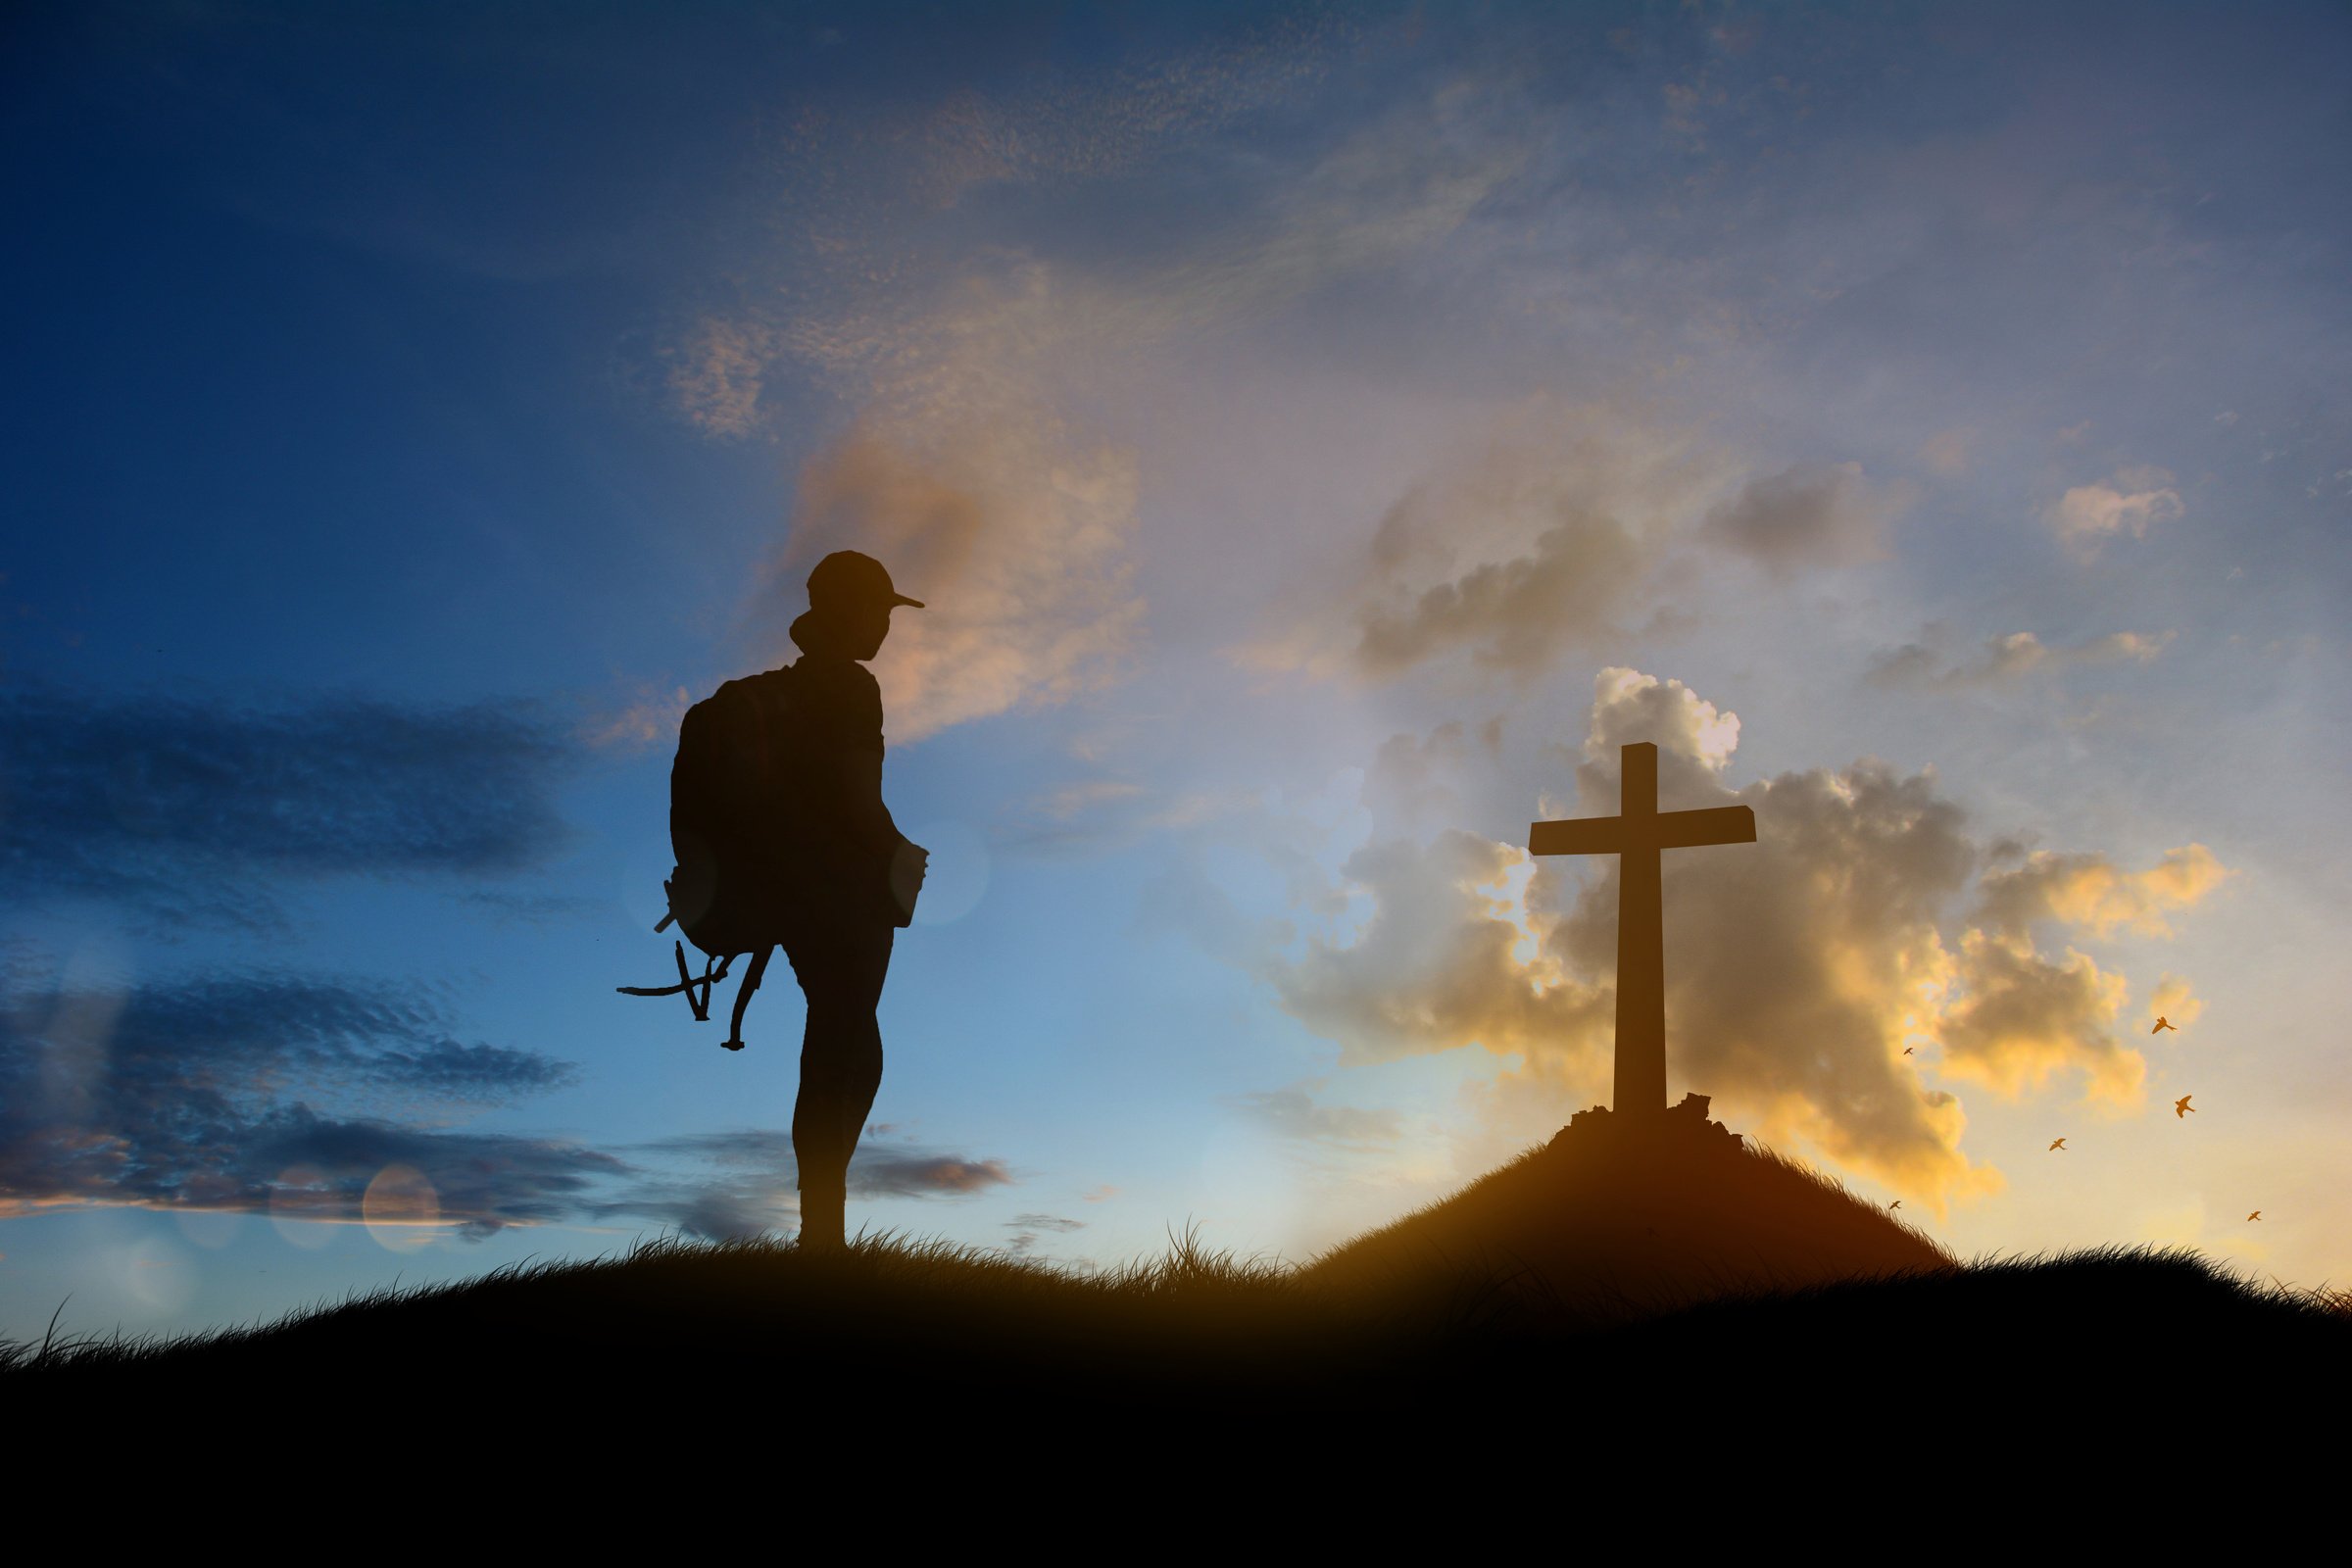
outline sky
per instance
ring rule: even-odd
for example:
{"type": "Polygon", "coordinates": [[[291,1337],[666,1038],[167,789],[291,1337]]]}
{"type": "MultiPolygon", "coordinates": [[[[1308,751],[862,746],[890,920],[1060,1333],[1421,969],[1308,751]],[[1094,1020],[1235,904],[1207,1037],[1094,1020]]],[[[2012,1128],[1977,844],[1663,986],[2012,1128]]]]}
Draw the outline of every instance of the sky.
{"type": "Polygon", "coordinates": [[[1212,1247],[1298,1260],[1474,1180],[1610,1094],[1615,861],[1526,855],[1529,821],[1616,810],[1620,745],[1656,743],[1665,808],[1749,805],[1759,840],[1666,857],[1668,1085],[1973,1257],[2112,1243],[2187,1244],[2256,1278],[2352,1280],[2343,939],[2352,915],[2346,609],[2352,578],[2352,20],[2327,6],[14,6],[1,49],[0,349],[0,1334],[171,1332],[667,1235],[791,1234],[798,996],[780,977],[754,1004],[740,1055],[678,1002],[615,995],[665,977],[666,766],[685,704],[784,658],[807,567],[832,548],[864,548],[915,598],[881,656],[891,807],[934,866],[885,993],[886,1077],[852,1178],[852,1224],[1089,1267],[1155,1254],[1190,1228],[1212,1247]]]}

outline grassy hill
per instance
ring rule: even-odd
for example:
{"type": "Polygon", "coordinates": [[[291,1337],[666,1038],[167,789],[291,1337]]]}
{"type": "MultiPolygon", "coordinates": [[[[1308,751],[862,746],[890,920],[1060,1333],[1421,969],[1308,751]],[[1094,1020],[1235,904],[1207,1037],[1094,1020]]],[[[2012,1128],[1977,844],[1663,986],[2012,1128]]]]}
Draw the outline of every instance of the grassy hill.
{"type": "Polygon", "coordinates": [[[1561,1327],[1592,1328],[1644,1318],[1706,1299],[1955,1268],[1958,1260],[1925,1234],[1847,1193],[1839,1183],[1769,1152],[1752,1152],[1712,1124],[1684,1116],[1666,1136],[1626,1137],[1587,1112],[1576,1127],[1438,1203],[1342,1246],[1316,1261],[1308,1272],[1319,1285],[1372,1295],[1415,1297],[1451,1292],[1467,1276],[1541,1298],[1541,1312],[1561,1327]]]}
{"type": "MultiPolygon", "coordinates": [[[[936,1452],[967,1479],[1048,1463],[1100,1475],[1122,1466],[1278,1466],[1293,1476],[1331,1470],[1353,1452],[1558,1468],[1772,1428],[1807,1439],[1893,1436],[1944,1446],[2099,1443],[2107,1464],[2132,1444],[2230,1430],[2236,1459],[2341,1409],[2352,1391],[2352,1297],[2252,1286],[2180,1251],[2108,1250],[1961,1266],[1925,1238],[1788,1162],[1729,1149],[1707,1175],[1621,1152],[1558,1146],[1535,1152],[1446,1200],[1297,1269],[1176,1246],[1165,1258],[1092,1276],[967,1250],[883,1238],[828,1257],[773,1242],[643,1244],[624,1259],[513,1268],[459,1286],[375,1294],[260,1327],[165,1341],[85,1340],[0,1348],[0,1402],[16,1431],[46,1433],[76,1450],[168,1433],[236,1451],[260,1444],[291,1466],[386,1461],[499,1466],[576,1447],[679,1485],[773,1486],[778,1464],[830,1464],[828,1487],[862,1488],[879,1456],[936,1452]]],[[[1795,1460],[1745,1442],[1745,1467],[1795,1460]]]]}

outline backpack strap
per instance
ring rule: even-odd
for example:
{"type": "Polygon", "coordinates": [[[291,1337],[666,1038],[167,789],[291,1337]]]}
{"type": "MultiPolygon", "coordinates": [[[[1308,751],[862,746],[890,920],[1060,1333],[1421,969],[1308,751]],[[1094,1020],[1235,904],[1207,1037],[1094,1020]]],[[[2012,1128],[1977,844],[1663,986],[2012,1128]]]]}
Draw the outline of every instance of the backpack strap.
{"type": "Polygon", "coordinates": [[[716,983],[727,978],[732,957],[706,960],[705,972],[699,977],[692,975],[684,956],[682,942],[673,942],[673,952],[680,979],[676,984],[659,987],[615,987],[619,994],[643,997],[656,997],[684,994],[697,1021],[708,1021],[710,992],[716,983]]]}

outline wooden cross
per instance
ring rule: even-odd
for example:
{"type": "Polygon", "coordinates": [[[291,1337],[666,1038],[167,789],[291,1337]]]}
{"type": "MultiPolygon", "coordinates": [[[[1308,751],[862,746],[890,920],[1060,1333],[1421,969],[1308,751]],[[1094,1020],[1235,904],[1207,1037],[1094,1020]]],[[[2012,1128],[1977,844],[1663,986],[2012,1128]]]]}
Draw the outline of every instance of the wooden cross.
{"type": "Polygon", "coordinates": [[[1753,809],[1740,806],[1660,813],[1657,808],[1657,746],[1648,742],[1622,746],[1621,809],[1617,817],[1542,821],[1531,824],[1529,850],[1532,855],[1615,854],[1621,858],[1614,1062],[1614,1108],[1618,1114],[1665,1112],[1666,1099],[1661,852],[1668,849],[1756,841],[1753,809]]]}

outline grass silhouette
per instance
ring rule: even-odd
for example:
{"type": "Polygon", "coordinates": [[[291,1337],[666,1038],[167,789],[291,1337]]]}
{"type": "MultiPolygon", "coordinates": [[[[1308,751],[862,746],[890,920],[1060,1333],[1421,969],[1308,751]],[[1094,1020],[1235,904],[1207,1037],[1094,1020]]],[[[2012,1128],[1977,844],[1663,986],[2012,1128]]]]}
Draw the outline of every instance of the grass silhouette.
{"type": "Polygon", "coordinates": [[[777,1446],[852,1456],[968,1442],[1005,1452],[1318,1452],[1379,1434],[1514,1436],[1547,1424],[1612,1443],[1680,1441],[1738,1410],[1863,1414],[1924,1400],[1946,1435],[2055,1403],[2115,1430],[2336,1407],[2352,1390],[2352,1295],[2248,1283],[2186,1251],[2122,1248],[1961,1265],[1929,1240],[1788,1160],[1736,1151],[1709,1185],[1611,1189],[1641,1163],[1563,1154],[1557,1147],[1531,1152],[1447,1200],[1298,1267],[1208,1250],[1188,1233],[1161,1257],[1092,1273],[948,1244],[880,1235],[828,1254],[774,1241],[645,1241],[620,1258],[514,1265],[458,1285],[372,1292],[263,1325],[171,1338],[73,1335],[0,1346],[0,1404],[24,1430],[79,1431],[200,1416],[206,1433],[285,1445],[287,1432],[365,1426],[371,1444],[446,1443],[452,1399],[527,1433],[633,1435],[681,1465],[747,1465],[777,1446]]]}

